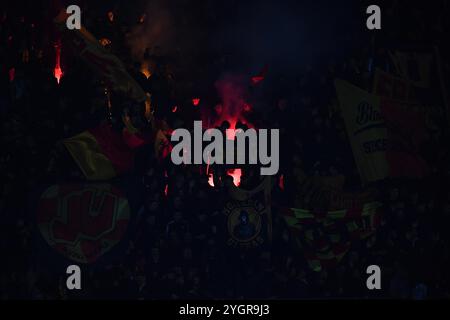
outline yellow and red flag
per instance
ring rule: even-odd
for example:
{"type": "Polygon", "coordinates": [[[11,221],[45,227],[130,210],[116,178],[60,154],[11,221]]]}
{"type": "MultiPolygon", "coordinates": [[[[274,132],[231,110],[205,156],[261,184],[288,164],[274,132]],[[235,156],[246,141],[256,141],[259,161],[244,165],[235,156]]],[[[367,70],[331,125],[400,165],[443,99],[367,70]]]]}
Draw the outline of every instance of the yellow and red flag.
{"type": "Polygon", "coordinates": [[[87,130],[70,138],[64,140],[63,143],[70,153],[88,180],[107,180],[129,170],[133,166],[134,160],[134,152],[125,142],[121,134],[114,132],[110,125],[104,124],[92,129],[87,130]]]}

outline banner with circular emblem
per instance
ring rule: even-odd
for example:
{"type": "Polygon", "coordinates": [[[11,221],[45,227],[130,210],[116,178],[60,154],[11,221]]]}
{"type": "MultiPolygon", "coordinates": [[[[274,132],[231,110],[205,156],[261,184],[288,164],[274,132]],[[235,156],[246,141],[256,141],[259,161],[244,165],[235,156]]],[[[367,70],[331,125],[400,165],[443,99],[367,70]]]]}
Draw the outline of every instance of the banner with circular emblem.
{"type": "Polygon", "coordinates": [[[127,228],[130,217],[130,207],[127,199],[121,190],[109,184],[63,184],[59,185],[53,185],[46,189],[41,196],[38,206],[37,215],[37,222],[41,235],[51,247],[71,260],[81,263],[92,263],[115,246],[123,237],[127,228]]]}
{"type": "Polygon", "coordinates": [[[222,212],[226,217],[227,230],[229,237],[227,242],[229,246],[247,249],[255,248],[265,243],[270,243],[272,234],[271,199],[271,184],[270,179],[266,177],[256,187],[251,190],[246,190],[236,187],[231,184],[228,187],[229,195],[231,199],[226,204],[222,212]]]}

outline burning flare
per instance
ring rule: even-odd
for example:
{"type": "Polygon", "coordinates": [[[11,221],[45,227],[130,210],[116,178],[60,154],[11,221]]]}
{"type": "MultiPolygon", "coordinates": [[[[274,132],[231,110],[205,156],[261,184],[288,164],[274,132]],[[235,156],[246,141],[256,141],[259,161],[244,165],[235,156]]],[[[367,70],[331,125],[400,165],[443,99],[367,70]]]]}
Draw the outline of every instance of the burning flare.
{"type": "MultiPolygon", "coordinates": [[[[242,171],[238,168],[239,169],[231,169],[227,170],[227,175],[231,176],[233,178],[233,182],[236,187],[240,186],[241,180],[242,171]]],[[[209,173],[208,176],[208,184],[213,187],[214,187],[214,178],[213,173],[209,173]]]]}
{"type": "Polygon", "coordinates": [[[55,43],[55,48],[56,52],[55,56],[56,58],[54,72],[54,77],[56,78],[58,85],[60,82],[61,77],[62,79],[63,73],[63,72],[60,66],[61,47],[61,46],[58,42],[56,45],[55,43]]]}

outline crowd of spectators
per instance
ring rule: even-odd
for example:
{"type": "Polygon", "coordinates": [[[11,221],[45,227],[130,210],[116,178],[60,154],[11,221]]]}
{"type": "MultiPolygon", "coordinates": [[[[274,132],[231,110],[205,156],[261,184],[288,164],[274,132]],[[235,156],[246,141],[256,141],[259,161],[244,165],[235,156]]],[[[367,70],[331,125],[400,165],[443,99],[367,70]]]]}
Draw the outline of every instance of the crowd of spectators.
{"type": "MultiPolygon", "coordinates": [[[[208,177],[197,167],[188,168],[157,160],[151,144],[138,150],[133,171],[113,180],[131,196],[132,212],[128,233],[117,250],[99,263],[83,266],[83,290],[70,292],[65,286],[65,269],[49,265],[56,253],[45,247],[37,229],[35,219],[36,200],[44,185],[84,181],[81,171],[61,145],[60,141],[106,121],[118,121],[108,111],[103,82],[75,55],[65,54],[63,76],[58,84],[53,74],[55,49],[53,39],[44,22],[34,20],[31,15],[3,12],[0,18],[0,56],[2,61],[0,93],[1,135],[0,177],[0,250],[3,257],[0,275],[0,298],[5,299],[173,299],[228,298],[233,299],[416,298],[449,298],[450,280],[448,275],[450,238],[447,228],[450,222],[449,154],[446,127],[441,133],[438,158],[430,176],[423,180],[388,179],[370,186],[378,190],[378,198],[383,204],[383,222],[370,240],[353,243],[350,251],[336,267],[316,272],[311,270],[278,211],[273,207],[273,242],[254,249],[244,250],[228,246],[222,210],[228,199],[227,189],[216,180],[214,188],[208,182],[208,177]],[[366,287],[366,267],[373,263],[382,268],[382,290],[369,291],[366,287]]],[[[344,78],[365,89],[370,89],[374,67],[386,68],[386,46],[392,46],[395,39],[402,38],[405,42],[437,44],[443,53],[444,71],[448,71],[445,31],[449,30],[443,18],[449,4],[439,1],[442,11],[430,10],[408,9],[418,22],[412,28],[394,27],[393,21],[406,15],[401,1],[394,1],[387,10],[386,27],[392,23],[392,30],[376,39],[342,34],[337,41],[357,43],[345,58],[327,57],[305,65],[293,74],[273,72],[263,81],[261,92],[254,100],[254,117],[258,122],[281,130],[280,170],[272,191],[273,201],[290,207],[295,194],[295,169],[300,168],[310,176],[345,176],[345,188],[355,191],[362,188],[338,104],[333,82],[335,78],[344,78]],[[282,174],[284,181],[283,189],[278,182],[282,174]]],[[[190,101],[203,92],[189,76],[207,72],[208,68],[222,72],[239,57],[214,53],[192,70],[181,61],[147,54],[146,58],[155,71],[149,80],[139,74],[139,61],[134,61],[121,38],[120,14],[112,21],[109,12],[101,12],[102,19],[92,22],[98,37],[111,39],[111,50],[126,63],[130,73],[151,92],[159,109],[156,114],[176,127],[189,127],[196,116],[190,101]],[[173,104],[178,104],[179,112],[171,112],[173,104]]],[[[241,186],[251,188],[252,168],[243,169],[241,186]]],[[[201,96],[201,108],[212,108],[218,101],[201,96]]],[[[208,81],[220,75],[213,72],[208,81]]]]}

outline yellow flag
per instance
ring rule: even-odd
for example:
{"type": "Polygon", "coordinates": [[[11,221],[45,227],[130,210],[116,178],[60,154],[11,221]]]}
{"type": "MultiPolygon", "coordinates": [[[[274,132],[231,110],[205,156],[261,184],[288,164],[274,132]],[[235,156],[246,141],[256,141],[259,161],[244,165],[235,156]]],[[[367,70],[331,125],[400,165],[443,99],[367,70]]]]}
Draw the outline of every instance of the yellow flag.
{"type": "Polygon", "coordinates": [[[107,180],[117,175],[109,159],[101,150],[94,136],[89,131],[85,131],[75,136],[62,141],[88,180],[107,180]]]}
{"type": "Polygon", "coordinates": [[[125,142],[122,135],[113,131],[109,125],[105,124],[88,130],[64,140],[63,143],[66,147],[88,180],[107,180],[130,170],[134,163],[134,153],[125,142]]]}
{"type": "Polygon", "coordinates": [[[387,138],[387,130],[385,122],[381,114],[380,107],[380,98],[365,91],[345,81],[337,79],[335,83],[339,100],[349,139],[362,182],[365,183],[382,179],[389,175],[389,166],[386,158],[387,138]]]}

